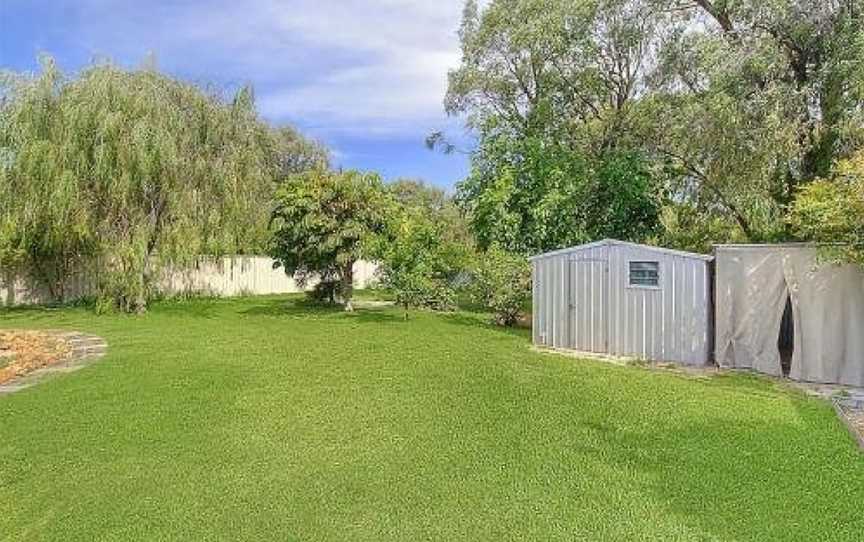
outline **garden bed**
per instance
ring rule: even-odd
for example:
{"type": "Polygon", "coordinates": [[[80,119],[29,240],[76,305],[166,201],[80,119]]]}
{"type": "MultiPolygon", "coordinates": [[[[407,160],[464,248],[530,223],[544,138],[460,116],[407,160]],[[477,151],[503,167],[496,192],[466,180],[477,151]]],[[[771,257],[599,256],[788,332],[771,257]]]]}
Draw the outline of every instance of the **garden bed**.
{"type": "Polygon", "coordinates": [[[19,330],[2,330],[0,334],[0,385],[49,365],[67,360],[72,352],[72,346],[64,336],[54,332],[19,330]]]}
{"type": "Polygon", "coordinates": [[[0,331],[0,395],[16,392],[41,382],[44,378],[53,374],[73,372],[104,356],[108,346],[103,338],[78,332],[57,330],[39,331],[13,329],[0,331]]]}

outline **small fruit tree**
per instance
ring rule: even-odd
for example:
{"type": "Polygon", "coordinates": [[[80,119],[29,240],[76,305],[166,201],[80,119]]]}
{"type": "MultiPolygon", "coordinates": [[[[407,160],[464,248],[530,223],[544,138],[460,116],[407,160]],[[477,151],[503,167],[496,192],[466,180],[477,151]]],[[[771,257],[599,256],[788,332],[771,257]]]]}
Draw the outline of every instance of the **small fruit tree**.
{"type": "Polygon", "coordinates": [[[353,310],[353,266],[363,256],[370,238],[384,229],[389,199],[377,174],[354,171],[336,172],[319,169],[288,178],[277,190],[275,208],[272,215],[273,236],[269,253],[276,261],[276,265],[282,267],[303,286],[312,278],[324,281],[335,281],[338,285],[338,295],[348,311],[353,310]]]}

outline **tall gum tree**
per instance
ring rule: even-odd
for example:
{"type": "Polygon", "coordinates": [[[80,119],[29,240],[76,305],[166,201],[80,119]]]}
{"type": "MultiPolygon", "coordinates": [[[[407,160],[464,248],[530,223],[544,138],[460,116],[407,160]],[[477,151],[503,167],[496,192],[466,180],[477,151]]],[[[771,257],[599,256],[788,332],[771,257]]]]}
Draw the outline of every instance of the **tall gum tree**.
{"type": "MultiPolygon", "coordinates": [[[[663,201],[664,226],[675,223],[698,229],[708,224],[714,241],[789,239],[795,235],[784,218],[798,188],[827,173],[832,163],[845,157],[862,144],[862,79],[864,75],[864,36],[861,25],[862,0],[675,1],[663,0],[494,0],[481,10],[474,1],[467,2],[460,34],[463,55],[460,67],[451,72],[445,107],[452,114],[464,115],[479,139],[470,174],[460,191],[470,211],[483,211],[483,202],[496,202],[490,212],[474,213],[476,229],[486,229],[507,246],[556,245],[589,233],[580,225],[565,240],[542,235],[530,240],[532,225],[545,221],[532,210],[541,209],[578,218],[594,211],[577,205],[599,187],[588,180],[607,155],[637,155],[648,161],[652,178],[664,188],[654,195],[663,201]],[[527,176],[524,163],[558,164],[527,176]],[[562,179],[550,184],[535,179],[562,179]]],[[[701,237],[664,232],[668,244],[701,237]]]]}

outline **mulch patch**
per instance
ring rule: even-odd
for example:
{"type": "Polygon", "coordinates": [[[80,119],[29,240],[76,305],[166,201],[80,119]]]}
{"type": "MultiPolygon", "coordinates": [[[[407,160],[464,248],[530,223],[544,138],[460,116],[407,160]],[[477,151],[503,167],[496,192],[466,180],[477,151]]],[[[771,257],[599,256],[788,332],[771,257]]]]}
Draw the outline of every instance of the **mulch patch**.
{"type": "Polygon", "coordinates": [[[0,384],[7,382],[46,366],[64,361],[69,358],[73,349],[69,342],[61,336],[48,332],[24,330],[0,330],[0,384]]]}

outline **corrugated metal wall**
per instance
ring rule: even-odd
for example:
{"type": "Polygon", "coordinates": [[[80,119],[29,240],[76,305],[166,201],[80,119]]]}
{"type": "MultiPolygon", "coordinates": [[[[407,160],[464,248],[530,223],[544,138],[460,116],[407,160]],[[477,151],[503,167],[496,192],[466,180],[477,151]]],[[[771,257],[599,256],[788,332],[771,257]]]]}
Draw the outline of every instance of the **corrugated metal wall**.
{"type": "Polygon", "coordinates": [[[709,261],[624,245],[615,245],[610,254],[610,325],[614,326],[612,330],[609,352],[616,355],[633,356],[645,359],[675,361],[692,364],[705,364],[710,358],[710,346],[711,282],[709,261]],[[660,288],[628,287],[629,261],[658,261],[660,265],[660,288]]]}
{"type": "Polygon", "coordinates": [[[705,260],[635,245],[613,243],[609,244],[594,244],[533,260],[534,278],[534,342],[541,345],[655,360],[665,360],[693,364],[703,364],[710,360],[711,344],[711,286],[710,263],[705,260]],[[630,261],[658,261],[660,270],[660,285],[656,287],[632,287],[628,281],[630,261]]]}
{"type": "Polygon", "coordinates": [[[568,328],[570,319],[567,295],[569,273],[567,268],[568,259],[555,257],[537,260],[533,261],[533,297],[534,301],[533,314],[533,326],[534,343],[560,348],[569,348],[569,341],[568,328]]]}
{"type": "Polygon", "coordinates": [[[598,246],[584,249],[570,255],[567,264],[569,272],[569,287],[566,293],[570,318],[568,323],[569,333],[568,348],[590,352],[603,353],[608,352],[608,308],[609,304],[608,265],[610,250],[609,246],[598,246]]]}

